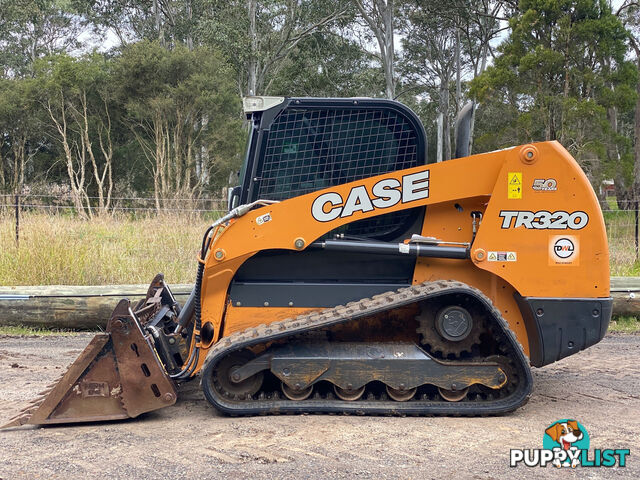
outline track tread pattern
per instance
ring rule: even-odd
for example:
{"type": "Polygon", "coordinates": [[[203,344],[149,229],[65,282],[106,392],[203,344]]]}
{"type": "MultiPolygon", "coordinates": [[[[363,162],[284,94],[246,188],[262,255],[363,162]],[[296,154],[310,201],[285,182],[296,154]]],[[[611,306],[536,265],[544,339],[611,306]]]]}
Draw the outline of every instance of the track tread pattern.
{"type": "Polygon", "coordinates": [[[201,384],[206,398],[217,409],[230,415],[248,415],[294,413],[332,413],[394,415],[444,415],[467,416],[507,414],[525,404],[530,396],[533,382],[528,360],[521,345],[500,312],[480,290],[455,280],[439,280],[432,282],[426,282],[335,307],[313,312],[266,325],[262,324],[231,335],[224,338],[211,348],[203,365],[201,384]],[[216,364],[229,353],[269,341],[273,341],[336,325],[406,305],[451,293],[467,293],[485,305],[488,314],[493,318],[513,352],[513,359],[520,371],[520,382],[515,392],[508,397],[489,401],[456,403],[425,401],[398,402],[381,400],[346,402],[328,399],[310,399],[298,402],[285,399],[260,397],[254,400],[234,401],[223,397],[205,380],[212,372],[216,364]]]}

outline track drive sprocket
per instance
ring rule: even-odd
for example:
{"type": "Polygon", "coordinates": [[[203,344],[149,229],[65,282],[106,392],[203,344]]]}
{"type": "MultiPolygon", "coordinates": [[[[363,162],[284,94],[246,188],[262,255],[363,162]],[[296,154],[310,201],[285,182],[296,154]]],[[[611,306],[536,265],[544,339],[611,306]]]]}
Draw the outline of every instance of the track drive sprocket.
{"type": "MultiPolygon", "coordinates": [[[[416,332],[420,334],[420,340],[421,344],[429,347],[430,354],[440,354],[445,359],[452,356],[456,359],[465,354],[472,354],[473,347],[481,343],[481,335],[486,332],[486,320],[481,312],[471,309],[469,311],[471,319],[471,325],[470,329],[464,338],[455,341],[447,338],[439,332],[436,324],[438,316],[449,306],[442,305],[440,306],[429,305],[425,305],[420,313],[416,318],[419,324],[416,332]]],[[[467,308],[465,304],[460,306],[467,308]]]]}

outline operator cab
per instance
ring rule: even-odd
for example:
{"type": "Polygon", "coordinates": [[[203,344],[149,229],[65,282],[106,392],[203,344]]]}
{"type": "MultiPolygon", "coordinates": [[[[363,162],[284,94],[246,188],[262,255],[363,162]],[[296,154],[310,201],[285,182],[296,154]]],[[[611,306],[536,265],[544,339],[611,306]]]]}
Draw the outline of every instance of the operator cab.
{"type": "MultiPolygon", "coordinates": [[[[329,98],[246,97],[244,101],[244,110],[251,127],[238,187],[232,189],[229,201],[230,208],[260,199],[281,201],[337,185],[427,164],[427,144],[425,131],[418,117],[406,106],[396,101],[366,98],[333,99],[329,98]]],[[[308,249],[302,252],[283,250],[261,251],[246,261],[236,273],[229,292],[232,303],[247,306],[286,306],[311,307],[335,305],[409,285],[412,280],[416,260],[413,256],[378,255],[373,263],[370,256],[362,253],[331,252],[308,249]]],[[[354,240],[401,241],[421,232],[426,207],[418,207],[347,224],[327,234],[324,238],[344,238],[354,240]]]]}

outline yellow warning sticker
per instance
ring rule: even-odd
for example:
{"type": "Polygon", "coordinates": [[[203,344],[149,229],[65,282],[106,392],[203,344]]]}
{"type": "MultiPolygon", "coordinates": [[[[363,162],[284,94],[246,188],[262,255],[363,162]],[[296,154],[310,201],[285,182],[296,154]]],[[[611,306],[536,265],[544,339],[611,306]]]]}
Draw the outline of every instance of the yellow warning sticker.
{"type": "Polygon", "coordinates": [[[508,172],[508,199],[522,199],[522,172],[508,172]]]}

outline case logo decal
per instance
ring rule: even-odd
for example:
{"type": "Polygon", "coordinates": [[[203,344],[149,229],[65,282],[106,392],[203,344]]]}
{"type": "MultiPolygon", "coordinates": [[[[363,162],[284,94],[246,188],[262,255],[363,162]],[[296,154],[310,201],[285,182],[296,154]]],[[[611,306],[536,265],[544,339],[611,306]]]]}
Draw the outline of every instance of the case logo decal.
{"type": "Polygon", "coordinates": [[[429,169],[421,172],[406,175],[402,177],[402,181],[394,178],[383,179],[374,184],[370,193],[364,185],[352,187],[345,200],[338,192],[329,192],[318,196],[313,202],[311,210],[314,219],[321,222],[328,222],[340,218],[350,217],[357,212],[368,212],[378,209],[384,209],[394,206],[399,203],[409,203],[429,197],[429,169]]]}

